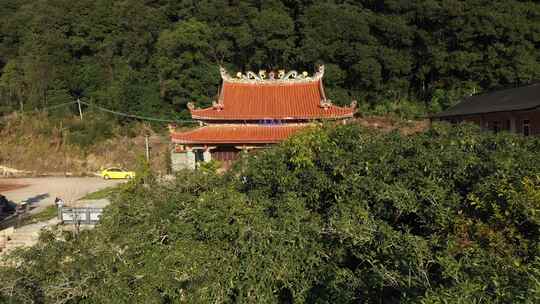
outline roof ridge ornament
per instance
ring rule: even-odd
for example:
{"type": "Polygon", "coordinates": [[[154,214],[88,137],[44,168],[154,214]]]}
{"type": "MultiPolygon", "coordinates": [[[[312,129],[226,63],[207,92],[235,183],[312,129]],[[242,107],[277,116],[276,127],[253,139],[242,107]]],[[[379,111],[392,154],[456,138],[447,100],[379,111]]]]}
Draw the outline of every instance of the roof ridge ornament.
{"type": "Polygon", "coordinates": [[[292,77],[294,79],[298,79],[298,75],[297,71],[293,70],[292,70],[283,77],[283,80],[288,80],[292,77]]]}
{"type": "Polygon", "coordinates": [[[330,107],[332,106],[332,101],[329,99],[322,99],[320,102],[320,107],[326,110],[330,107]]]}
{"type": "Polygon", "coordinates": [[[228,73],[226,69],[222,66],[219,67],[221,76],[223,80],[230,79],[231,79],[231,77],[228,73]]]}
{"type": "Polygon", "coordinates": [[[262,81],[261,77],[253,72],[252,71],[248,71],[246,74],[246,76],[242,76],[242,79],[253,80],[262,81]]]}
{"type": "Polygon", "coordinates": [[[324,76],[324,65],[320,65],[317,69],[317,72],[311,76],[306,70],[299,74],[295,69],[287,72],[283,69],[277,71],[273,70],[265,71],[267,70],[261,70],[257,73],[250,71],[244,73],[240,72],[236,73],[236,77],[231,77],[224,67],[220,66],[220,71],[222,78],[224,81],[240,83],[269,84],[281,84],[318,81],[324,76]]]}
{"type": "Polygon", "coordinates": [[[314,78],[318,79],[317,80],[321,79],[324,75],[325,71],[325,66],[323,65],[319,65],[318,67],[318,71],[315,73],[314,78]]]}
{"type": "Polygon", "coordinates": [[[213,101],[212,104],[212,108],[213,108],[219,111],[222,110],[223,110],[224,106],[221,102],[219,102],[213,101]]]}

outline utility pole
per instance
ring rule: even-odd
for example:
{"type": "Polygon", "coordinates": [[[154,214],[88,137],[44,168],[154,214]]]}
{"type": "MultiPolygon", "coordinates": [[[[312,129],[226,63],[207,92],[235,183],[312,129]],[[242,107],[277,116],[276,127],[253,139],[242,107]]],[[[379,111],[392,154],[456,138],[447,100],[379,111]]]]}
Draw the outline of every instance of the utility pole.
{"type": "Polygon", "coordinates": [[[80,98],[77,98],[78,109],[79,111],[80,118],[81,122],[83,120],[83,116],[81,106],[80,98]]]}
{"type": "Polygon", "coordinates": [[[65,128],[62,127],[62,123],[61,121],[60,129],[62,136],[62,146],[64,161],[64,176],[67,177],[68,166],[67,155],[67,150],[68,132],[67,134],[68,129],[67,127],[65,128]]]}
{"type": "Polygon", "coordinates": [[[145,135],[146,152],[146,158],[148,163],[150,159],[149,150],[149,139],[148,135],[145,135]]]}

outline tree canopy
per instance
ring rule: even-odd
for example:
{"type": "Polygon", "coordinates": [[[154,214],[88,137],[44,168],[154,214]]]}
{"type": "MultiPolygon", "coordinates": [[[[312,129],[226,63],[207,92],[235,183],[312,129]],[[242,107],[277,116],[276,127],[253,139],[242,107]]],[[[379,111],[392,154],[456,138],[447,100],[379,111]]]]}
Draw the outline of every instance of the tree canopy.
{"type": "Polygon", "coordinates": [[[540,4],[534,1],[502,0],[431,0],[409,1],[386,0],[334,1],[247,0],[233,1],[203,1],[81,0],[76,2],[65,0],[4,0],[0,9],[0,111],[25,110],[45,107],[82,97],[89,102],[130,113],[174,117],[184,111],[187,102],[193,101],[201,105],[208,105],[215,98],[219,82],[218,66],[223,65],[232,70],[285,69],[313,71],[316,64],[324,63],[328,66],[327,85],[330,98],[337,104],[349,104],[352,99],[371,105],[387,101],[408,100],[439,109],[448,105],[449,101],[474,92],[506,86],[516,86],[540,78],[540,4]]]}
{"type": "Polygon", "coordinates": [[[397,133],[381,134],[351,125],[310,130],[275,148],[246,156],[226,175],[217,175],[206,170],[182,173],[171,183],[153,182],[151,176],[140,174],[137,180],[129,184],[107,209],[99,226],[78,235],[47,233],[36,247],[16,253],[14,266],[0,267],[0,302],[17,303],[383,303],[538,303],[540,296],[540,165],[537,160],[540,140],[505,134],[487,134],[469,126],[452,128],[439,125],[424,133],[408,136],[397,133]]]}

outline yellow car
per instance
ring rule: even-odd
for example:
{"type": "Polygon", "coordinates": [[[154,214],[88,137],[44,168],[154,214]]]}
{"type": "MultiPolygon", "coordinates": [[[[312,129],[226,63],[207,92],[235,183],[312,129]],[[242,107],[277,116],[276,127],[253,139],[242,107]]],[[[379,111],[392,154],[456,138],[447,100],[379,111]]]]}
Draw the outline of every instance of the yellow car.
{"type": "Polygon", "coordinates": [[[135,177],[135,173],[131,171],[127,171],[119,168],[108,168],[101,171],[100,175],[105,179],[130,179],[134,177],[135,177]]]}

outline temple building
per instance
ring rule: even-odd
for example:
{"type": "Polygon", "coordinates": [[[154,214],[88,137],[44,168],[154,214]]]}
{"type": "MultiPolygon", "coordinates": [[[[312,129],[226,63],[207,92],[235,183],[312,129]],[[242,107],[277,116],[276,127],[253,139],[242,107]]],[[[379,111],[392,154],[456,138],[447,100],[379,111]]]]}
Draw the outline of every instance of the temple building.
{"type": "Polygon", "coordinates": [[[277,72],[239,73],[234,77],[230,76],[225,69],[220,68],[222,83],[217,100],[213,102],[211,107],[200,109],[195,108],[192,103],[187,104],[192,117],[200,122],[201,127],[185,132],[171,131],[172,150],[171,161],[173,172],[184,168],[193,169],[201,162],[219,160],[226,168],[237,158],[240,152],[261,148],[283,141],[296,132],[311,124],[326,120],[344,121],[353,117],[356,111],[356,101],[352,102],[349,108],[336,106],[326,97],[323,82],[324,66],[320,66],[317,72],[310,77],[306,71],[299,75],[295,70],[287,73],[282,70],[277,72]]]}
{"type": "Polygon", "coordinates": [[[480,126],[483,130],[487,130],[495,132],[506,131],[521,134],[525,136],[534,135],[540,135],[540,82],[536,82],[531,84],[519,87],[489,92],[484,94],[471,96],[466,98],[460,103],[440,113],[431,116],[431,120],[438,120],[447,121],[454,124],[464,122],[474,123],[480,126]]]}

